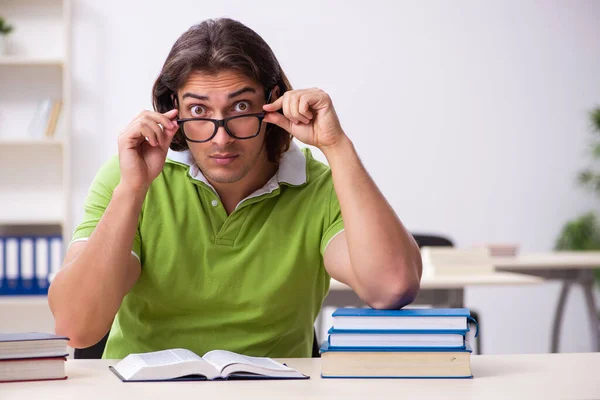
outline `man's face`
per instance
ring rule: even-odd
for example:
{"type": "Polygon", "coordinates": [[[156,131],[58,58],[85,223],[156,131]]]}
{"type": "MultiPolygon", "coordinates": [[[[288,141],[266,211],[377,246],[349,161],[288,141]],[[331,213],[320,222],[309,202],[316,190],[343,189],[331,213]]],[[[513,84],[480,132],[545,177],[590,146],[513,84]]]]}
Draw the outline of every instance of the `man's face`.
{"type": "MultiPolygon", "coordinates": [[[[222,119],[228,117],[262,112],[262,107],[265,102],[264,91],[262,87],[238,72],[227,70],[213,75],[201,72],[192,73],[185,84],[178,92],[179,118],[201,118],[222,119]]],[[[188,142],[190,150],[198,166],[206,177],[211,181],[221,183],[231,183],[239,181],[245,177],[257,163],[266,161],[266,152],[264,148],[266,123],[262,123],[259,135],[251,139],[241,140],[229,136],[223,127],[219,127],[217,133],[210,141],[202,143],[188,142]]]]}

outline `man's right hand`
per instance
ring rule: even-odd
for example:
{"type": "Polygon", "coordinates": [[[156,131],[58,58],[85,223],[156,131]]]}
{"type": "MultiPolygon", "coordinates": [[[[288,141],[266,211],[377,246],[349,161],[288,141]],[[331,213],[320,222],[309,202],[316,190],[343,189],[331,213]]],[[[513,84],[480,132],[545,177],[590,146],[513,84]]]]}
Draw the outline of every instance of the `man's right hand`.
{"type": "Polygon", "coordinates": [[[163,114],[147,110],[140,113],[124,130],[119,136],[118,141],[119,160],[121,173],[121,184],[135,190],[147,190],[152,182],[161,172],[165,163],[167,153],[171,142],[178,129],[178,125],[175,119],[179,110],[173,109],[163,114]]]}

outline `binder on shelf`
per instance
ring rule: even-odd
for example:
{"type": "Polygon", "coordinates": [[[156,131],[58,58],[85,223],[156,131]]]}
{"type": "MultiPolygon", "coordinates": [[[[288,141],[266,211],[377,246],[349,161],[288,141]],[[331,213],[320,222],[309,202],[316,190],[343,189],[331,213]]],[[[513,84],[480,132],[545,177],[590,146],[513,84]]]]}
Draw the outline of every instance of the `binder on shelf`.
{"type": "Polygon", "coordinates": [[[62,239],[60,236],[50,237],[50,251],[51,255],[50,262],[50,268],[48,277],[54,277],[58,272],[61,266],[63,258],[62,255],[62,239]]]}
{"type": "Polygon", "coordinates": [[[22,237],[20,245],[20,288],[22,294],[34,294],[34,256],[34,251],[33,238],[29,237],[22,237]]]}
{"type": "Polygon", "coordinates": [[[35,268],[36,272],[35,274],[37,283],[36,285],[38,289],[41,293],[47,292],[49,284],[48,279],[49,275],[50,255],[49,248],[49,244],[47,238],[43,237],[37,237],[35,243],[35,268]]]}
{"type": "Polygon", "coordinates": [[[8,294],[16,294],[18,290],[19,270],[19,242],[18,238],[10,237],[5,241],[6,261],[6,289],[8,294]]]}
{"type": "Polygon", "coordinates": [[[50,280],[53,274],[57,273],[61,266],[63,254],[62,247],[62,237],[58,236],[6,236],[0,238],[0,295],[43,295],[47,294],[50,280]]]}
{"type": "Polygon", "coordinates": [[[5,245],[5,241],[3,237],[0,237],[0,294],[2,294],[4,290],[5,286],[5,250],[4,252],[5,245]]]}

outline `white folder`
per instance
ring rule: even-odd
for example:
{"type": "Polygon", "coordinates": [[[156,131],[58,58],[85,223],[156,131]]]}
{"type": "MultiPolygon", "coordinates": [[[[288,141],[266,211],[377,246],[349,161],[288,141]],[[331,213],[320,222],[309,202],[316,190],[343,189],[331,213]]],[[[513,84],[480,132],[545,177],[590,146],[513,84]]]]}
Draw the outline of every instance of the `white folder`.
{"type": "Polygon", "coordinates": [[[49,238],[45,237],[38,237],[35,242],[36,262],[35,269],[35,273],[38,283],[38,288],[44,289],[48,286],[49,272],[49,238]]]}
{"type": "Polygon", "coordinates": [[[5,242],[6,260],[6,278],[9,289],[16,289],[17,283],[19,276],[19,239],[14,237],[8,237],[5,242]]]}
{"type": "Polygon", "coordinates": [[[5,251],[4,250],[5,244],[4,238],[0,237],[0,290],[1,292],[5,285],[4,279],[5,275],[4,256],[5,251]]]}
{"type": "Polygon", "coordinates": [[[61,266],[63,258],[62,255],[62,238],[58,237],[53,237],[50,241],[50,255],[51,253],[50,262],[50,279],[52,279],[58,272],[61,266]]]}
{"type": "Polygon", "coordinates": [[[34,276],[34,245],[33,238],[23,237],[25,238],[21,238],[20,254],[21,264],[20,272],[21,280],[24,289],[31,289],[34,276]]]}

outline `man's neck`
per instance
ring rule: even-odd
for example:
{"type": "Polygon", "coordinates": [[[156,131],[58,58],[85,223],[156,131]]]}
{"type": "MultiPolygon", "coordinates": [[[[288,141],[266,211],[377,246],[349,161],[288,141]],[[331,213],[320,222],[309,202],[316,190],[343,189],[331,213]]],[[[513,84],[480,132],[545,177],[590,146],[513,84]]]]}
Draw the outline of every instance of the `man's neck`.
{"type": "Polygon", "coordinates": [[[265,185],[275,174],[278,168],[277,164],[269,162],[266,157],[258,162],[248,173],[244,178],[236,182],[230,183],[220,183],[207,179],[214,188],[218,194],[228,215],[232,213],[238,204],[245,198],[265,185]]]}

